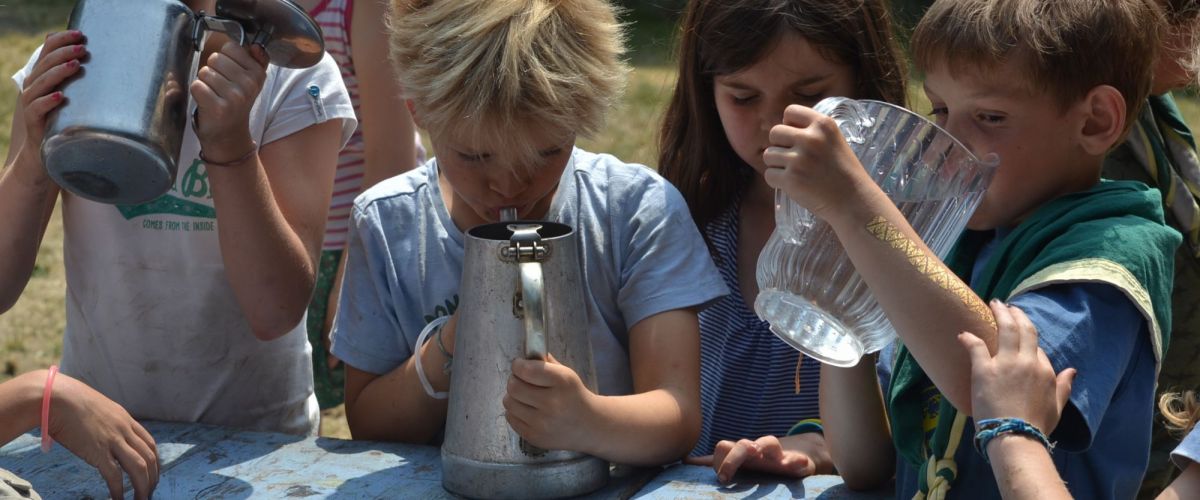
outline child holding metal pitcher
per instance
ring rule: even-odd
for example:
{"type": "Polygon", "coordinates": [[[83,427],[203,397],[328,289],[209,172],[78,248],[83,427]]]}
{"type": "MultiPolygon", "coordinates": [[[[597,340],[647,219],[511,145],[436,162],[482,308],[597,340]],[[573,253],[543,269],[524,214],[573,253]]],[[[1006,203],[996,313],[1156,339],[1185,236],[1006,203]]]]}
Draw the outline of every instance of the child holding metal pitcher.
{"type": "Polygon", "coordinates": [[[500,219],[502,209],[514,208],[519,219],[544,219],[573,226],[577,232],[587,306],[587,328],[598,376],[598,394],[585,389],[579,374],[553,360],[513,360],[505,404],[507,422],[529,443],[542,448],[581,451],[616,463],[660,464],[679,459],[690,450],[700,429],[697,309],[726,293],[679,193],[650,169],[575,148],[576,137],[596,132],[624,85],[623,34],[610,4],[602,0],[549,1],[439,0],[420,2],[400,0],[394,4],[392,54],[416,123],[428,132],[437,156],[420,168],[377,185],[356,199],[346,275],[333,335],[333,353],[347,364],[347,416],[354,438],[427,443],[436,441],[446,419],[447,401],[432,396],[449,388],[454,342],[465,229],[500,219]],[[422,346],[416,340],[429,323],[449,315],[451,319],[422,346]]]}
{"type": "Polygon", "coordinates": [[[700,313],[702,433],[687,462],[712,466],[721,482],[731,481],[738,470],[755,470],[800,477],[833,470],[819,423],[818,393],[820,362],[806,357],[777,337],[751,307],[758,293],[755,270],[763,247],[775,227],[775,190],[766,183],[763,155],[771,126],[779,123],[788,104],[813,105],[825,97],[844,96],[905,104],[905,74],[899,49],[895,46],[886,1],[730,0],[694,0],[688,3],[680,33],[679,80],[664,121],[660,143],[660,172],[680,189],[732,294],[700,313]]]}
{"type": "MultiPolygon", "coordinates": [[[[61,193],[67,278],[67,318],[62,369],[122,405],[135,417],[168,421],[198,422],[296,434],[316,433],[318,410],[312,387],[310,353],[303,325],[328,206],[312,200],[329,200],[337,152],[355,127],[353,110],[334,62],[328,57],[309,69],[288,69],[269,64],[262,46],[244,47],[222,36],[210,37],[189,90],[198,118],[186,126],[174,189],[156,200],[136,206],[115,206],[91,202],[61,190],[47,175],[39,151],[48,112],[66,103],[59,85],[89,67],[88,34],[68,31],[53,34],[14,78],[22,89],[14,119],[9,165],[0,181],[0,269],[0,311],[11,307],[31,275],[39,243],[61,193]]],[[[214,1],[192,0],[188,8],[214,12],[214,1]]]]}

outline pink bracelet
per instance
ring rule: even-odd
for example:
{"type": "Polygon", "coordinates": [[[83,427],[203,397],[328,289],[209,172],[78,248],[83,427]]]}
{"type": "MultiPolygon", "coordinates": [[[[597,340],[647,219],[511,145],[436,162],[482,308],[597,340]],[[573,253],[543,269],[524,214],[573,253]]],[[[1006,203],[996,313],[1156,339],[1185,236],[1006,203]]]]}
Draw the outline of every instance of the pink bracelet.
{"type": "Polygon", "coordinates": [[[41,446],[43,453],[49,452],[53,444],[53,440],[50,435],[49,428],[49,413],[53,382],[58,369],[57,365],[50,365],[43,393],[41,412],[41,446]]]}

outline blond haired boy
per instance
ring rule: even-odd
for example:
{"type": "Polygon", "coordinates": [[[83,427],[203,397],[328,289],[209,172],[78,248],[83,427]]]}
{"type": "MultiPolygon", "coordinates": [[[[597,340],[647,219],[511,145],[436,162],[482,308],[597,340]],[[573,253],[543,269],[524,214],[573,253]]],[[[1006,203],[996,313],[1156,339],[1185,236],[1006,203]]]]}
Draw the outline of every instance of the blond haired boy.
{"type": "Polygon", "coordinates": [[[696,309],[727,293],[678,192],[650,169],[574,148],[575,137],[595,132],[622,88],[627,70],[622,61],[622,33],[610,4],[599,0],[435,0],[394,4],[392,50],[415,121],[427,131],[438,156],[416,170],[382,183],[356,199],[347,271],[333,337],[333,353],[347,363],[346,395],[348,420],[354,437],[424,443],[435,441],[445,422],[447,402],[429,397],[420,383],[413,359],[418,356],[435,391],[447,391],[450,377],[441,368],[449,360],[438,345],[452,349],[464,246],[463,230],[499,219],[501,209],[516,208],[521,219],[550,219],[576,227],[588,305],[589,330],[600,393],[589,392],[572,369],[552,361],[515,360],[505,403],[507,421],[528,441],[543,448],[581,451],[619,463],[661,464],[684,456],[699,433],[699,343],[696,309]],[[450,315],[439,340],[416,346],[418,335],[430,321],[450,315]]]}
{"type": "Polygon", "coordinates": [[[851,486],[871,486],[896,475],[898,497],[939,497],[950,491],[964,497],[998,498],[1013,493],[1013,483],[997,483],[985,455],[999,446],[1043,446],[1027,428],[994,440],[979,454],[972,445],[976,432],[971,417],[1022,418],[1058,443],[1052,460],[1077,498],[1131,498],[1137,491],[1147,460],[1156,370],[1170,330],[1171,257],[1181,237],[1164,224],[1159,193],[1141,183],[1100,181],[1100,168],[1106,154],[1122,140],[1149,89],[1152,57],[1158,39],[1159,13],[1148,0],[939,0],[931,6],[914,34],[913,47],[937,121],[979,155],[997,154],[1000,162],[996,176],[945,267],[929,252],[896,208],[868,178],[829,119],[807,108],[792,107],[771,134],[773,146],[766,151],[767,179],[829,222],[898,332],[902,344],[894,358],[880,363],[892,371],[885,400],[881,397],[871,362],[849,369],[826,368],[822,375],[822,408],[826,439],[838,470],[851,486]],[[1038,329],[1040,346],[1057,372],[1076,367],[1073,389],[1053,414],[989,415],[990,405],[973,406],[966,332],[973,332],[992,353],[997,351],[996,319],[984,300],[1002,300],[1023,310],[1038,329]]]}

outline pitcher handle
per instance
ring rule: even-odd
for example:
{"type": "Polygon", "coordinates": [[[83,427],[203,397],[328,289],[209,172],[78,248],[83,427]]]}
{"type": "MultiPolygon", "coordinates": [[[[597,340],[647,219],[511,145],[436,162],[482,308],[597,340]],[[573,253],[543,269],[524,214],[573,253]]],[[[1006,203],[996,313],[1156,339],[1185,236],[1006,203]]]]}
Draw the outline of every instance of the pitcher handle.
{"type": "Polygon", "coordinates": [[[203,49],[203,45],[205,37],[209,32],[217,32],[224,33],[237,40],[239,45],[246,45],[246,39],[245,30],[241,24],[233,20],[212,16],[200,11],[195,17],[192,34],[193,50],[199,51],[203,49]]]}
{"type": "Polygon", "coordinates": [[[862,103],[856,100],[844,97],[828,97],[814,105],[813,110],[828,116],[836,123],[841,133],[847,142],[853,144],[863,144],[865,140],[863,130],[870,127],[874,126],[874,117],[868,114],[862,103]]]}
{"type": "Polygon", "coordinates": [[[525,329],[525,359],[544,360],[547,356],[547,346],[545,328],[544,286],[541,262],[534,262],[523,262],[519,264],[519,268],[521,280],[522,304],[524,311],[523,318],[525,329]]]}

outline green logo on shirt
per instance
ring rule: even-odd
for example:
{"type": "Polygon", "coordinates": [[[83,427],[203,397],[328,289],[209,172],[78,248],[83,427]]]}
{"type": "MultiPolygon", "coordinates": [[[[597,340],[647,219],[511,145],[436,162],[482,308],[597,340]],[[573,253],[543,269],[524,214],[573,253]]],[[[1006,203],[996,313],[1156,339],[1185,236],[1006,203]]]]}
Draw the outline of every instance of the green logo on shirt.
{"type": "Polygon", "coordinates": [[[441,317],[453,315],[459,304],[459,297],[456,293],[452,299],[448,299],[445,301],[445,305],[439,305],[435,307],[433,314],[424,316],[424,319],[427,324],[441,317]]]}
{"type": "MultiPolygon", "coordinates": [[[[137,205],[118,205],[117,209],[126,220],[163,214],[202,219],[216,219],[215,207],[192,200],[212,200],[212,195],[204,162],[195,159],[188,169],[183,173],[177,185],[166,194],[149,202],[137,205]]],[[[143,229],[178,231],[215,231],[215,221],[179,221],[148,218],[143,221],[143,229]]]]}

